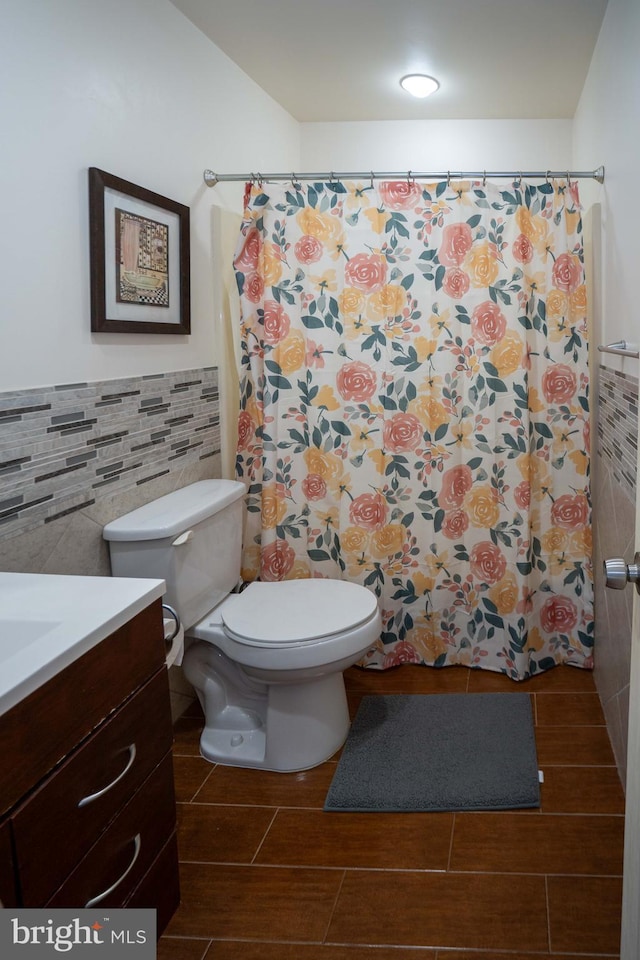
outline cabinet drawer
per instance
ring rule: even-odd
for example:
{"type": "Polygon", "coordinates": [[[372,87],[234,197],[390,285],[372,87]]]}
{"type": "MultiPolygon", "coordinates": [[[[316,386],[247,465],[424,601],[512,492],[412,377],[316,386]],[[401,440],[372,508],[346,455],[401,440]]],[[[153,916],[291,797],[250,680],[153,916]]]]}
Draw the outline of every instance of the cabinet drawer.
{"type": "Polygon", "coordinates": [[[155,770],[46,905],[50,907],[80,908],[85,906],[118,907],[124,905],[149,869],[160,851],[175,829],[175,801],[174,797],[172,756],[169,752],[155,770]]]}
{"type": "Polygon", "coordinates": [[[157,913],[156,933],[159,940],[180,902],[178,850],[175,832],[160,853],[145,876],[125,904],[125,908],[154,908],[157,913]]]}
{"type": "Polygon", "coordinates": [[[88,651],[2,716],[3,761],[0,767],[0,814],[8,811],[41,779],[121,704],[131,693],[164,665],[165,653],[162,622],[162,606],[159,598],[107,638],[88,651]]]}
{"type": "Polygon", "coordinates": [[[172,731],[167,674],[164,667],[71,755],[12,816],[17,861],[21,879],[24,906],[38,906],[44,904],[135,791],[157,765],[171,747],[172,731]]]}

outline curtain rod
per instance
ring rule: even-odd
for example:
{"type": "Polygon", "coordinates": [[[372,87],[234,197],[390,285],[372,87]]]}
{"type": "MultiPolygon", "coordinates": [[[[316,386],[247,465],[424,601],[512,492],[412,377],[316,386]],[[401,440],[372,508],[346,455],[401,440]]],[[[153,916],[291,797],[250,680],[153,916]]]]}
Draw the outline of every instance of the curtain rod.
{"type": "Polygon", "coordinates": [[[422,180],[481,179],[485,182],[487,178],[530,179],[550,179],[554,178],[577,179],[594,179],[600,183],[604,183],[604,165],[592,171],[510,171],[506,172],[486,171],[460,171],[426,172],[408,171],[382,172],[366,171],[352,172],[284,173],[217,174],[208,168],[204,172],[204,182],[211,188],[222,182],[243,181],[263,182],[268,181],[291,181],[295,183],[305,180],[334,182],[342,180],[361,179],[393,179],[422,180]]]}

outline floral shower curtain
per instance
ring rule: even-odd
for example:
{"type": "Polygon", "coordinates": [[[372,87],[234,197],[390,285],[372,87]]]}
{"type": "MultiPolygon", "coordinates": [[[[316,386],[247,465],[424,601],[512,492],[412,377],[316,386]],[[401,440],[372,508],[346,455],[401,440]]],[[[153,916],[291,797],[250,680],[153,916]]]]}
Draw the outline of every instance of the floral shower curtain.
{"type": "Polygon", "coordinates": [[[242,310],[243,370],[236,474],[249,488],[242,576],[270,580],[315,576],[348,579],[368,587],[378,595],[384,623],[381,639],[368,654],[364,665],[384,669],[404,662],[481,667],[521,679],[562,662],[591,668],[593,639],[586,302],[578,189],[568,182],[499,185],[474,181],[425,183],[402,181],[247,185],[245,214],[235,260],[242,310]]]}

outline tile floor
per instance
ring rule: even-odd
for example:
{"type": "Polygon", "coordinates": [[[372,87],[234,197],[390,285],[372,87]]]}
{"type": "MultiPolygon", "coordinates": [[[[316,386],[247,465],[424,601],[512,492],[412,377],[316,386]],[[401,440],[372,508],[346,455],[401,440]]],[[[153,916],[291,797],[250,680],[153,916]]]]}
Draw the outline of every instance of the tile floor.
{"type": "Polygon", "coordinates": [[[592,674],[564,666],[519,685],[499,675],[457,668],[439,670],[407,665],[384,673],[353,668],[345,674],[352,713],[365,693],[530,692],[533,701],[539,765],[545,776],[540,811],[413,814],[329,814],[321,810],[339,756],[308,772],[287,775],[211,765],[198,755],[198,709],[176,722],[174,747],[181,870],[182,903],[159,944],[158,960],[479,960],[526,960],[610,957],[618,956],[624,816],[624,800],[592,674]]]}

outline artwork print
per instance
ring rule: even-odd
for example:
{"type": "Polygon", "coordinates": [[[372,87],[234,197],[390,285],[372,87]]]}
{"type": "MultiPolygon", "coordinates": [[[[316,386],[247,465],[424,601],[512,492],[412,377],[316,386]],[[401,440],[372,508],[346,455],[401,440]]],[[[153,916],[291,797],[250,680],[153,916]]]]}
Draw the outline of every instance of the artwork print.
{"type": "Polygon", "coordinates": [[[169,225],[117,208],[115,212],[116,262],[116,298],[118,302],[137,304],[149,304],[159,307],[169,307],[169,225]]]}

